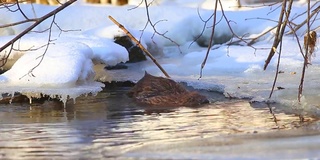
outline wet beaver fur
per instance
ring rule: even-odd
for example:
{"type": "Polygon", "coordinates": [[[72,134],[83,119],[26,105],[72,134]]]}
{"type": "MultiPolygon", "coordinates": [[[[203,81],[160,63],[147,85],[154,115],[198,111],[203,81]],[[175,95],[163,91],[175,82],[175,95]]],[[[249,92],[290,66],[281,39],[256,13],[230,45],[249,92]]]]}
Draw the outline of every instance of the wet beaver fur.
{"type": "Polygon", "coordinates": [[[181,85],[170,79],[165,78],[161,77],[156,77],[149,74],[146,71],[143,78],[137,82],[135,86],[128,92],[128,96],[132,98],[137,102],[143,104],[154,106],[166,106],[170,107],[183,106],[187,106],[192,107],[197,106],[201,104],[209,103],[208,99],[205,96],[201,95],[197,92],[193,91],[191,92],[187,90],[181,85]]]}

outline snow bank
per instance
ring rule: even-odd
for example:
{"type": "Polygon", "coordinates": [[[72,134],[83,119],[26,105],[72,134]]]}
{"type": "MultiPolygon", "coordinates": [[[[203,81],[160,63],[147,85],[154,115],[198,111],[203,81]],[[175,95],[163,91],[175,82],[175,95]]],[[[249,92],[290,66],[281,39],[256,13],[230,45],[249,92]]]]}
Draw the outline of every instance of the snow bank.
{"type": "MultiPolygon", "coordinates": [[[[45,87],[41,92],[51,94],[48,90],[54,91],[57,95],[60,91],[65,93],[66,88],[75,88],[83,94],[91,91],[95,93],[101,90],[101,85],[93,81],[93,61],[109,65],[113,65],[127,60],[128,56],[124,48],[112,42],[114,36],[124,34],[106,18],[109,14],[131,31],[136,38],[140,40],[143,45],[149,47],[153,44],[159,46],[158,51],[163,51],[163,55],[158,61],[174,79],[186,82],[196,88],[219,91],[228,96],[240,98],[249,98],[255,101],[267,101],[275,74],[276,60],[277,53],[266,71],[261,70],[271,47],[274,31],[271,31],[254,44],[255,49],[241,44],[230,46],[223,44],[233,37],[232,32],[228,29],[230,25],[238,36],[247,38],[256,36],[270,28],[275,26],[280,10],[277,6],[268,6],[247,10],[234,11],[230,10],[225,12],[228,22],[222,16],[222,12],[217,13],[218,21],[215,32],[214,43],[203,72],[203,77],[199,79],[200,67],[206,53],[206,47],[201,47],[208,44],[212,24],[212,20],[207,21],[207,26],[200,20],[199,15],[205,20],[212,15],[212,10],[198,9],[192,4],[196,1],[187,1],[191,6],[174,4],[166,0],[167,4],[150,6],[150,19],[156,24],[156,30],[177,43],[173,44],[170,40],[158,35],[153,36],[154,30],[150,25],[145,28],[147,21],[145,8],[139,7],[135,9],[131,6],[116,7],[106,6],[85,6],[73,5],[57,15],[55,22],[63,29],[78,29],[82,31],[74,31],[64,32],[60,35],[54,32],[53,41],[44,57],[43,62],[33,72],[29,72],[40,60],[39,56],[43,54],[44,48],[34,51],[14,51],[10,58],[14,59],[23,55],[10,70],[0,76],[1,92],[28,91],[20,89],[25,87],[31,91],[45,87]],[[202,32],[204,31],[197,43],[193,43],[202,32]],[[5,90],[6,86],[17,87],[5,90]],[[92,83],[96,85],[87,85],[92,83]]],[[[283,46],[281,64],[280,68],[284,73],[279,75],[277,86],[285,88],[284,90],[276,90],[272,100],[300,108],[307,108],[311,106],[316,110],[319,103],[318,87],[319,82],[317,76],[320,72],[319,61],[317,57],[312,60],[313,64],[308,67],[304,95],[305,103],[302,105],[296,102],[297,90],[300,78],[303,59],[293,36],[286,36],[283,40],[283,46]]],[[[129,80],[136,81],[143,76],[144,71],[157,75],[163,75],[151,61],[147,61],[136,64],[129,64],[129,70],[108,71],[112,80],[129,80]]],[[[46,36],[36,36],[42,34],[31,34],[15,44],[15,48],[26,49],[39,47],[47,42],[46,36]]],[[[26,14],[31,17],[37,17],[56,7],[34,5],[35,15],[29,10],[30,6],[23,5],[26,14]]],[[[294,5],[290,18],[296,25],[305,20],[305,16],[295,17],[306,10],[305,6],[294,5]]],[[[0,31],[0,35],[16,34],[22,31],[27,25],[10,27],[0,31]]],[[[21,14],[15,13],[0,20],[1,24],[22,20],[21,14]]],[[[35,30],[44,30],[51,24],[49,20],[39,26],[35,30]]],[[[305,32],[305,26],[296,32],[301,39],[305,32]]],[[[7,41],[10,37],[1,36],[0,45],[7,41]]],[[[318,19],[313,22],[312,28],[318,27],[320,23],[318,19]]],[[[53,31],[59,31],[55,26],[53,31]]],[[[1,53],[3,56],[8,50],[1,53]]],[[[0,14],[5,13],[1,9],[0,14]]],[[[312,109],[304,109],[311,112],[312,109]]],[[[316,55],[320,52],[316,50],[316,55]]]]}
{"type": "Polygon", "coordinates": [[[80,43],[56,42],[54,44],[50,44],[46,52],[46,48],[44,48],[37,50],[37,52],[29,52],[18,59],[16,63],[12,67],[9,71],[5,72],[2,76],[6,77],[8,83],[15,83],[15,85],[22,85],[46,87],[62,86],[63,87],[73,86],[77,83],[89,82],[93,80],[88,78],[92,78],[94,73],[92,69],[93,64],[91,60],[92,56],[93,56],[92,51],[87,45],[80,43]]]}
{"type": "Polygon", "coordinates": [[[58,42],[49,45],[48,49],[44,48],[38,50],[34,52],[29,51],[16,61],[10,70],[1,75],[0,76],[1,83],[0,84],[0,93],[12,93],[19,92],[26,95],[31,99],[31,97],[41,97],[41,95],[48,95],[54,98],[59,97],[65,102],[69,98],[75,98],[83,94],[91,93],[95,94],[100,91],[103,84],[98,83],[93,81],[94,73],[92,68],[93,64],[91,60],[93,56],[92,50],[86,45],[82,43],[66,42],[58,42]],[[82,90],[76,89],[80,87],[83,88],[82,90]]]}
{"type": "MultiPolygon", "coordinates": [[[[21,50],[19,51],[13,51],[9,57],[10,61],[16,61],[13,65],[8,71],[0,75],[0,93],[11,93],[20,92],[30,97],[38,97],[42,95],[48,95],[52,97],[59,96],[64,102],[69,98],[75,98],[81,95],[90,93],[95,94],[102,90],[103,84],[99,82],[94,82],[95,72],[93,68],[94,63],[102,63],[106,65],[114,65],[128,60],[128,54],[125,48],[115,43],[110,39],[103,38],[92,35],[88,36],[80,34],[78,35],[68,35],[59,37],[57,33],[52,33],[52,40],[48,43],[48,33],[44,33],[40,34],[28,34],[19,41],[14,44],[14,48],[21,50]]],[[[9,53],[10,48],[3,51],[1,57],[9,53]]],[[[9,38],[4,38],[0,40],[0,44],[4,44],[9,38]]]]}

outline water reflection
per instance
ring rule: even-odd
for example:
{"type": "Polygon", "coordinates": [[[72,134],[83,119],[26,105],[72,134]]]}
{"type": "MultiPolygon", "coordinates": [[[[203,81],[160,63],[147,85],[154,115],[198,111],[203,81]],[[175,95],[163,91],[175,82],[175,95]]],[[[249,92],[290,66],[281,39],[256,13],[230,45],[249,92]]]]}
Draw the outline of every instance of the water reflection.
{"type": "Polygon", "coordinates": [[[241,135],[243,134],[254,135],[273,132],[279,130],[291,130],[308,124],[304,123],[301,124],[297,116],[284,114],[280,112],[275,114],[277,118],[277,123],[275,123],[274,118],[267,107],[252,107],[248,102],[239,100],[227,101],[218,101],[208,105],[196,108],[189,108],[185,107],[175,108],[155,108],[135,105],[125,94],[126,88],[122,90],[110,90],[99,93],[96,97],[90,96],[77,98],[76,103],[69,101],[65,109],[61,103],[53,102],[47,102],[43,104],[35,104],[31,106],[27,104],[20,104],[0,105],[0,158],[9,159],[52,159],[76,159],[80,158],[87,159],[118,158],[136,158],[143,155],[148,154],[149,151],[144,152],[138,149],[151,144],[170,144],[174,142],[187,141],[195,139],[204,139],[212,137],[219,137],[229,135],[241,135]],[[127,153],[138,150],[134,156],[127,153]]]}

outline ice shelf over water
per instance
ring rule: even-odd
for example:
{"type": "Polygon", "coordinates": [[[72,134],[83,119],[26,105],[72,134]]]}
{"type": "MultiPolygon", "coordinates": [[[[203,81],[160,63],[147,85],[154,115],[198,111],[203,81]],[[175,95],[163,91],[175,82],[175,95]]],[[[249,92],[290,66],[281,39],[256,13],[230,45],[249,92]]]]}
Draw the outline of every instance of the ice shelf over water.
{"type": "MultiPolygon", "coordinates": [[[[211,31],[212,19],[206,23],[202,21],[209,18],[213,11],[205,9],[204,2],[200,4],[195,1],[184,2],[182,6],[177,3],[162,3],[150,6],[150,18],[156,25],[156,30],[160,33],[164,33],[170,40],[156,34],[154,36],[154,28],[149,25],[145,27],[147,23],[145,8],[129,5],[120,7],[108,6],[81,5],[77,4],[70,6],[56,16],[55,22],[63,29],[72,31],[62,32],[56,27],[52,27],[50,46],[46,48],[49,33],[30,33],[14,44],[14,49],[9,57],[10,63],[6,66],[9,70],[0,76],[0,93],[11,93],[15,92],[54,95],[74,98],[82,94],[99,92],[103,87],[102,83],[94,81],[95,72],[93,66],[97,64],[112,65],[129,60],[126,49],[114,43],[112,37],[125,34],[106,17],[110,15],[126,27],[142,44],[150,49],[156,46],[157,50],[152,53],[159,52],[156,58],[172,78],[178,81],[182,81],[195,88],[221,92],[227,96],[249,99],[253,101],[275,101],[284,104],[293,110],[309,114],[320,116],[318,107],[320,103],[319,97],[320,81],[319,83],[320,66],[319,51],[317,46],[312,59],[312,65],[308,66],[304,83],[302,103],[297,102],[298,89],[301,77],[303,61],[296,38],[292,35],[285,35],[282,41],[282,50],[280,68],[281,73],[276,84],[276,89],[271,99],[268,98],[270,93],[276,70],[278,53],[274,56],[267,69],[263,71],[263,66],[271,48],[275,31],[274,29],[263,36],[251,47],[240,42],[230,46],[224,44],[232,37],[232,33],[229,29],[229,23],[239,37],[254,37],[276,26],[282,4],[275,5],[233,10],[229,8],[224,12],[227,20],[222,17],[222,12],[218,10],[217,14],[219,21],[215,26],[214,44],[212,48],[200,79],[200,69],[207,50],[204,46],[208,44],[211,31]],[[277,87],[284,88],[280,91],[277,87]],[[196,38],[202,34],[201,38],[196,38]]],[[[128,65],[130,69],[124,70],[109,71],[105,79],[118,81],[127,80],[137,81],[142,77],[145,71],[157,76],[162,76],[162,72],[150,60],[128,65]]],[[[25,24],[0,29],[0,47],[29,25],[25,24]]],[[[38,17],[56,8],[51,6],[34,5],[32,10],[31,5],[20,5],[28,17],[38,17]]],[[[290,19],[293,23],[298,24],[305,20],[306,5],[295,3],[291,11],[290,19]]],[[[0,24],[7,24],[25,19],[18,13],[7,14],[5,8],[0,10],[0,15],[6,13],[6,17],[0,19],[0,24]]],[[[307,27],[303,26],[296,32],[302,45],[303,39],[307,27]]],[[[51,20],[47,20],[35,29],[39,31],[44,30],[51,24],[51,20]]],[[[311,29],[317,29],[320,25],[319,19],[313,21],[311,29]]],[[[0,53],[2,57],[9,53],[10,47],[0,53]]],[[[319,6],[319,2],[313,1],[314,9],[319,6]]]]}

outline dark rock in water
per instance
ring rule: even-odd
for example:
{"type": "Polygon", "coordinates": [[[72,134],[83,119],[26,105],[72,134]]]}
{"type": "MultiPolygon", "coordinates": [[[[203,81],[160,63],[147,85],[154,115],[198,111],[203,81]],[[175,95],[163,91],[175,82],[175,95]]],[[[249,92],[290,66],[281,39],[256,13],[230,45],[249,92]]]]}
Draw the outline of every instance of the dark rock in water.
{"type": "MultiPolygon", "coordinates": [[[[231,40],[232,38],[232,34],[224,34],[220,35],[215,35],[212,40],[212,44],[210,45],[223,44],[231,40]]],[[[207,47],[209,46],[211,37],[205,34],[195,37],[194,42],[195,40],[197,44],[201,47],[207,47]]]]}
{"type": "Polygon", "coordinates": [[[105,85],[104,89],[112,89],[127,88],[132,88],[135,84],[134,82],[130,81],[113,81],[109,82],[103,82],[105,85]]]}
{"type": "Polygon", "coordinates": [[[115,66],[106,66],[105,69],[108,70],[113,70],[126,69],[129,67],[127,66],[123,63],[118,63],[120,64],[116,64],[115,66]]]}
{"type": "MultiPolygon", "coordinates": [[[[21,103],[30,103],[30,99],[26,96],[20,93],[16,92],[13,96],[9,94],[1,94],[0,103],[1,104],[21,103]]],[[[43,104],[47,102],[53,102],[61,104],[64,104],[57,98],[51,98],[48,96],[44,95],[40,98],[32,98],[32,104],[43,104]]]]}
{"type": "Polygon", "coordinates": [[[204,96],[195,91],[191,92],[187,90],[181,85],[174,81],[173,80],[161,77],[156,77],[151,75],[146,72],[144,77],[140,80],[137,83],[128,93],[128,96],[133,98],[137,102],[143,104],[155,106],[166,106],[170,107],[181,106],[188,106],[192,107],[197,106],[201,104],[209,103],[208,99],[204,96]]]}
{"type": "Polygon", "coordinates": [[[26,96],[19,93],[15,93],[13,96],[8,94],[2,94],[1,97],[3,98],[0,98],[0,104],[18,103],[27,103],[29,102],[29,98],[26,96]]]}
{"type": "Polygon", "coordinates": [[[1,69],[0,70],[0,74],[4,74],[2,73],[7,72],[5,70],[1,69]]]}
{"type": "Polygon", "coordinates": [[[134,43],[132,41],[128,36],[123,36],[119,37],[114,37],[114,42],[126,48],[129,54],[129,61],[126,62],[128,63],[133,63],[142,61],[147,60],[145,55],[143,51],[134,43]]]}

